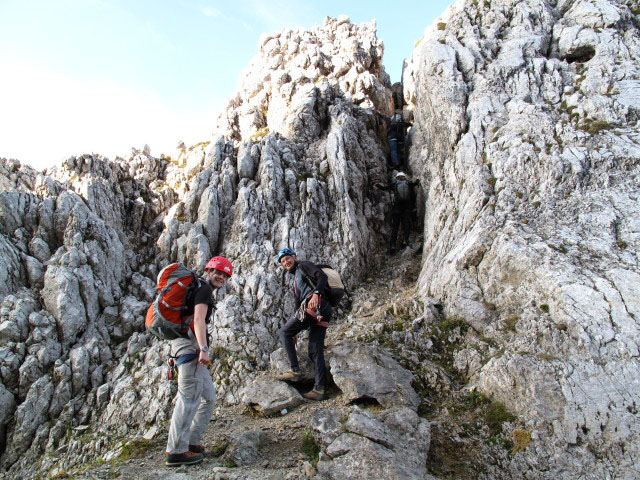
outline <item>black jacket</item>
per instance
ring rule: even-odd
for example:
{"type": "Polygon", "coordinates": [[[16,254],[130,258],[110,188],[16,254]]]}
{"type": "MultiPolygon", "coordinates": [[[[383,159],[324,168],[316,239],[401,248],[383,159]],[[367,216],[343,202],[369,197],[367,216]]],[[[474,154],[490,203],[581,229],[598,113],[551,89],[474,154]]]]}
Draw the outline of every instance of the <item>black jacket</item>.
{"type": "Polygon", "coordinates": [[[331,308],[330,302],[326,297],[326,289],[328,285],[328,276],[316,265],[309,261],[296,261],[293,272],[294,278],[294,290],[296,309],[299,308],[301,303],[310,295],[316,291],[320,297],[320,312],[325,316],[330,314],[331,308]],[[309,279],[309,282],[306,282],[304,272],[309,279]],[[310,283],[315,283],[315,290],[310,283]]]}

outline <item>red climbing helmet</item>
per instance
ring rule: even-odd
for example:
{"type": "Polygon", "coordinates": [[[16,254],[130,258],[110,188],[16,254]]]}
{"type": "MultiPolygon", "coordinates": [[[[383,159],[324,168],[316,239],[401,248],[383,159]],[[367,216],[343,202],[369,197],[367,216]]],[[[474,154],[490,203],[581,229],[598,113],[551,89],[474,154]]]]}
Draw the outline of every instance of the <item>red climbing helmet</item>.
{"type": "Polygon", "coordinates": [[[217,256],[212,258],[211,258],[205,267],[205,271],[213,269],[221,271],[232,277],[232,265],[230,261],[224,257],[217,256]]]}

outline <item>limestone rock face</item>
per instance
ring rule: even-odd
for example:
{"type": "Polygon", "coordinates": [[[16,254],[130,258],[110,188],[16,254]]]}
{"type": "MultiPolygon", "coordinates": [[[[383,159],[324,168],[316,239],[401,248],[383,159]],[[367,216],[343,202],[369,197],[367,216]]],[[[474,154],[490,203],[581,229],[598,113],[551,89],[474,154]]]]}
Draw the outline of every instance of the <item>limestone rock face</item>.
{"type": "MultiPolygon", "coordinates": [[[[426,474],[425,467],[426,456],[430,446],[430,431],[429,422],[421,418],[412,410],[406,407],[396,407],[382,412],[379,419],[369,411],[356,408],[349,414],[342,433],[328,443],[326,450],[327,458],[318,462],[318,472],[332,479],[346,478],[355,479],[382,478],[397,479],[405,478],[414,479],[434,478],[426,474]]],[[[323,441],[327,441],[326,420],[314,422],[314,428],[322,434],[323,441]]],[[[315,420],[327,417],[326,413],[315,420]]]]}
{"type": "Polygon", "coordinates": [[[622,1],[458,2],[428,28],[403,73],[407,115],[415,120],[411,135],[411,166],[420,176],[427,191],[423,267],[419,282],[420,291],[444,300],[447,315],[464,317],[476,330],[502,344],[505,353],[473,368],[471,382],[525,418],[539,437],[536,449],[525,454],[526,462],[510,462],[514,477],[535,470],[532,478],[577,477],[581,476],[633,478],[638,475],[632,459],[638,456],[640,432],[635,412],[640,388],[634,377],[638,364],[640,330],[636,294],[640,287],[638,260],[640,213],[639,181],[640,41],[637,12],[622,1]],[[506,321],[515,326],[511,334],[503,328],[506,321]],[[624,454],[613,445],[625,444],[624,454]]]}
{"type": "Polygon", "coordinates": [[[18,160],[2,158],[0,164],[0,190],[5,191],[9,190],[26,191],[33,190],[34,183],[38,172],[26,165],[22,165],[18,160]]]}
{"type": "Polygon", "coordinates": [[[416,409],[419,402],[418,396],[411,386],[414,377],[410,372],[402,367],[385,351],[376,347],[350,344],[345,344],[334,347],[330,350],[330,370],[334,381],[343,393],[347,402],[363,399],[373,399],[386,408],[398,405],[404,405],[416,409]]]}
{"type": "MultiPolygon", "coordinates": [[[[310,143],[321,136],[328,126],[323,117],[331,106],[331,92],[337,93],[360,107],[373,109],[385,115],[393,114],[393,104],[390,80],[382,66],[383,44],[376,36],[376,21],[358,26],[351,23],[326,17],[322,25],[311,30],[287,30],[262,35],[258,44],[259,52],[246,71],[238,93],[231,103],[232,109],[228,109],[220,118],[219,127],[222,133],[236,139],[246,140],[250,137],[261,137],[270,132],[276,132],[288,139],[304,140],[310,143]]],[[[241,158],[242,175],[247,175],[255,168],[256,158],[253,152],[245,150],[241,158]]]]}

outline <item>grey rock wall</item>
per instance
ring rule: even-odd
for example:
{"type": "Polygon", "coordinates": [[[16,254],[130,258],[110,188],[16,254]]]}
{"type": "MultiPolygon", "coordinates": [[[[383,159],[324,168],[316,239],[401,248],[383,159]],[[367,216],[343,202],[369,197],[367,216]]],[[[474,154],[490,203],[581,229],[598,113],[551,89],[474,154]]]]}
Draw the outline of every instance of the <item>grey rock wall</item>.
{"type": "Polygon", "coordinates": [[[466,361],[477,353],[472,347],[458,354],[457,367],[476,385],[522,416],[537,439],[535,447],[508,465],[515,476],[527,472],[528,478],[636,478],[639,435],[636,408],[640,394],[637,378],[640,319],[636,297],[640,287],[639,249],[640,199],[638,192],[640,85],[638,9],[629,2],[600,1],[457,2],[427,30],[404,71],[406,116],[413,116],[415,124],[411,134],[411,165],[428,189],[423,263],[419,291],[443,300],[448,315],[464,317],[474,328],[501,343],[501,354],[474,368],[466,361]]]}

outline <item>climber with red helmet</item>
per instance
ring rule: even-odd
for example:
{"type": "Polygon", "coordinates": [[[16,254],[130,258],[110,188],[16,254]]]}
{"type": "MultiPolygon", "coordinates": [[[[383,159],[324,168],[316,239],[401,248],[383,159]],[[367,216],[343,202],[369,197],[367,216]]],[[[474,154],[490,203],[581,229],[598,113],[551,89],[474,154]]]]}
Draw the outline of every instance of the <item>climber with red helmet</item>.
{"type": "Polygon", "coordinates": [[[210,259],[205,268],[205,279],[197,279],[197,284],[191,293],[187,294],[185,309],[186,323],[191,325],[185,336],[171,340],[171,355],[178,369],[178,392],[169,430],[165,464],[169,466],[189,465],[202,462],[204,449],[202,438],[216,403],[216,391],[208,368],[210,364],[207,325],[211,322],[215,306],[213,295],[214,291],[224,286],[233,273],[231,261],[223,257],[217,256],[210,259]]]}

